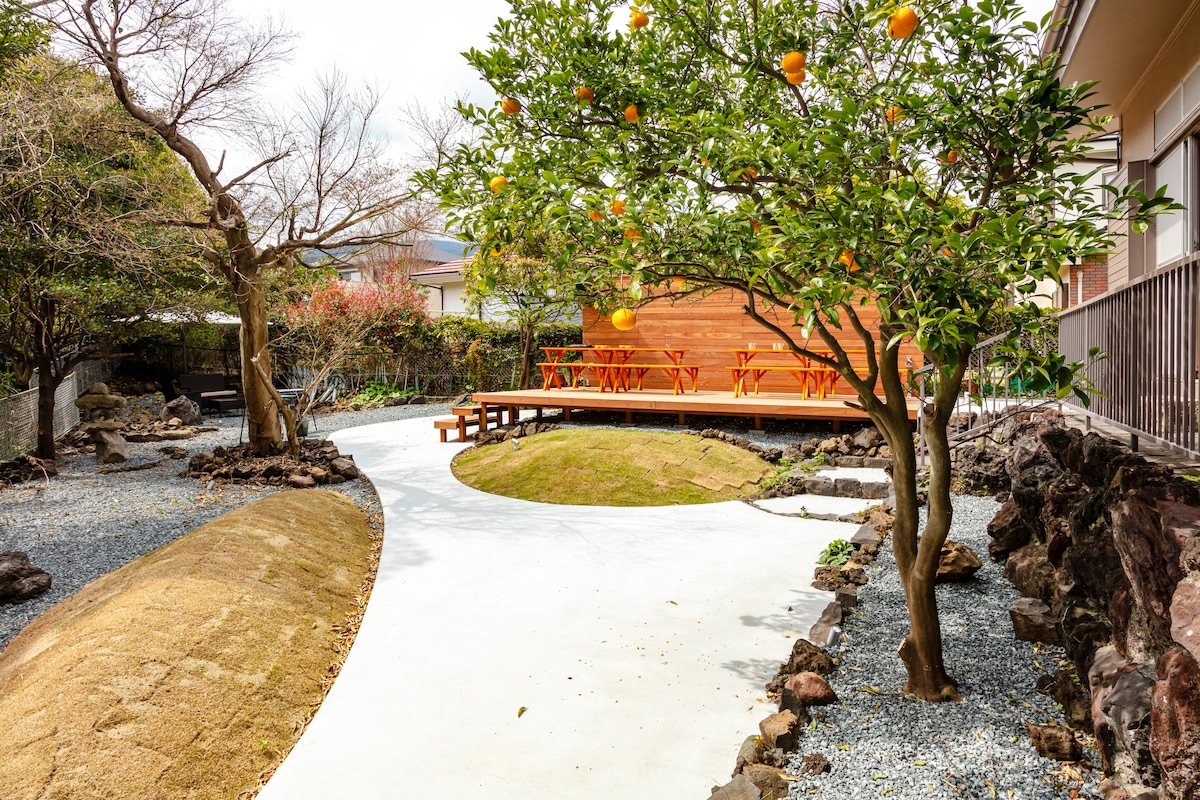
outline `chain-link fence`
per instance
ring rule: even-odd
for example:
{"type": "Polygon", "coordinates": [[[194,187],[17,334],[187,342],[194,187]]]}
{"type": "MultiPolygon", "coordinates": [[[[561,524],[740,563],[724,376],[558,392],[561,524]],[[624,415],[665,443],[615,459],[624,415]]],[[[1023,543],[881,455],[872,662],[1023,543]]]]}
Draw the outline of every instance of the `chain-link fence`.
{"type": "MultiPolygon", "coordinates": [[[[38,420],[38,391],[35,375],[34,387],[26,391],[0,399],[0,460],[7,460],[36,449],[38,420]]],[[[54,433],[57,439],[71,430],[80,422],[78,410],[74,403],[75,399],[94,383],[104,381],[108,372],[105,362],[89,361],[81,364],[60,384],[55,394],[54,433]]]]}
{"type": "MultiPolygon", "coordinates": [[[[477,349],[463,354],[441,351],[411,354],[375,353],[358,355],[346,361],[322,383],[317,392],[318,399],[328,401],[359,393],[371,382],[393,386],[401,390],[433,396],[449,396],[472,391],[493,391],[516,387],[520,376],[521,354],[510,349],[486,350],[477,349]]],[[[302,366],[293,366],[282,369],[290,388],[306,387],[313,370],[302,366]]],[[[536,368],[532,376],[535,387],[540,387],[541,374],[536,368]]]]}

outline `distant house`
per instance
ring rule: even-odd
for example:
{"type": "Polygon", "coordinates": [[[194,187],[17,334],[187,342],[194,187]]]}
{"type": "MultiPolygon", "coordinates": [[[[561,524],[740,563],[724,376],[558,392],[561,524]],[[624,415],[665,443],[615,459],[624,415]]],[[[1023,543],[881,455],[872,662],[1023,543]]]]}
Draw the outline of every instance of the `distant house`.
{"type": "Polygon", "coordinates": [[[1121,235],[1105,262],[1074,266],[1059,304],[1070,307],[1060,315],[1060,350],[1072,360],[1084,360],[1093,346],[1109,356],[1090,373],[1099,391],[1090,411],[1131,432],[1200,457],[1200,387],[1197,383],[1200,347],[1200,0],[1163,0],[1134,4],[1124,0],[1059,0],[1053,18],[1060,23],[1044,45],[1045,53],[1057,53],[1064,83],[1098,81],[1092,101],[1107,105],[1113,183],[1123,186],[1138,180],[1148,195],[1160,188],[1186,208],[1162,216],[1142,235],[1125,222],[1114,223],[1113,232],[1121,235]]]}
{"type": "Polygon", "coordinates": [[[411,274],[410,279],[415,283],[428,288],[427,296],[430,313],[436,316],[445,315],[470,315],[466,299],[466,285],[462,270],[468,259],[459,258],[455,260],[431,264],[411,274]]]}

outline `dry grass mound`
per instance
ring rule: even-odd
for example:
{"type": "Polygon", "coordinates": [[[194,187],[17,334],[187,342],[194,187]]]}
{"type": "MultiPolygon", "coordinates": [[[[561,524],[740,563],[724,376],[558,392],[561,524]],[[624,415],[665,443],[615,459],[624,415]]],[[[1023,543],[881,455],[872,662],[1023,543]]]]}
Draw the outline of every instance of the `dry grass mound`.
{"type": "Polygon", "coordinates": [[[683,434],[603,429],[565,429],[523,438],[517,451],[507,442],[466,451],[455,460],[452,469],[459,481],[482,491],[530,501],[560,504],[612,506],[650,506],[707,503],[738,499],[754,492],[763,479],[774,474],[773,468],[758,456],[720,441],[683,434]]]}
{"type": "Polygon", "coordinates": [[[323,699],[322,679],[334,660],[341,625],[355,610],[372,563],[369,525],[364,515],[345,496],[327,490],[278,493],[217,518],[193,532],[97,580],[37,619],[0,654],[0,794],[6,800],[41,798],[233,798],[256,785],[261,772],[274,766],[293,744],[314,705],[323,699]]]}

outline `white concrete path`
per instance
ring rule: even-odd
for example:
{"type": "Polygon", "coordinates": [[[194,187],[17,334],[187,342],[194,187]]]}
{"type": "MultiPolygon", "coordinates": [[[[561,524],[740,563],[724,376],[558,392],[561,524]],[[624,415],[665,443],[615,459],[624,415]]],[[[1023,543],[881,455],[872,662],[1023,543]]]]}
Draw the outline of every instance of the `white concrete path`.
{"type": "Polygon", "coordinates": [[[809,587],[816,556],[832,539],[852,536],[855,525],[780,517],[738,503],[652,508],[601,508],[536,504],[477,492],[456,482],[448,466],[459,445],[439,443],[427,418],[346,430],[333,437],[375,483],[385,510],[385,536],[379,573],[361,629],[340,676],[305,734],[260,795],[261,800],[408,800],[539,800],[546,798],[649,800],[707,797],[711,786],[727,782],[739,744],[773,708],[765,703],[763,685],[832,596],[809,587]]]}

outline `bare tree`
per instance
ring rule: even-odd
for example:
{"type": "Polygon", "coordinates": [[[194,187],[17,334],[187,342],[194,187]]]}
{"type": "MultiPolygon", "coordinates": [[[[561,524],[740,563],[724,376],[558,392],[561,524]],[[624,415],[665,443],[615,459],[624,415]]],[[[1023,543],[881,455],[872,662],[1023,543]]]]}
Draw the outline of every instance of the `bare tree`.
{"type": "Polygon", "coordinates": [[[375,91],[347,92],[344,78],[335,73],[301,96],[292,115],[282,120],[263,113],[254,92],[258,78],[286,58],[292,37],[271,19],[259,25],[234,16],[225,0],[58,0],[37,9],[62,37],[109,78],[117,100],[131,116],[153,130],[187,164],[210,200],[204,218],[158,220],[163,223],[218,232],[224,247],[206,249],[205,255],[232,287],[241,321],[241,359],[250,443],[255,453],[273,452],[282,437],[272,394],[263,271],[313,250],[328,252],[365,248],[394,239],[401,232],[368,225],[414,199],[399,169],[387,162],[369,127],[380,103],[375,91]],[[224,178],[224,151],[215,164],[196,139],[197,132],[246,132],[259,151],[259,161],[242,173],[224,178]]]}

